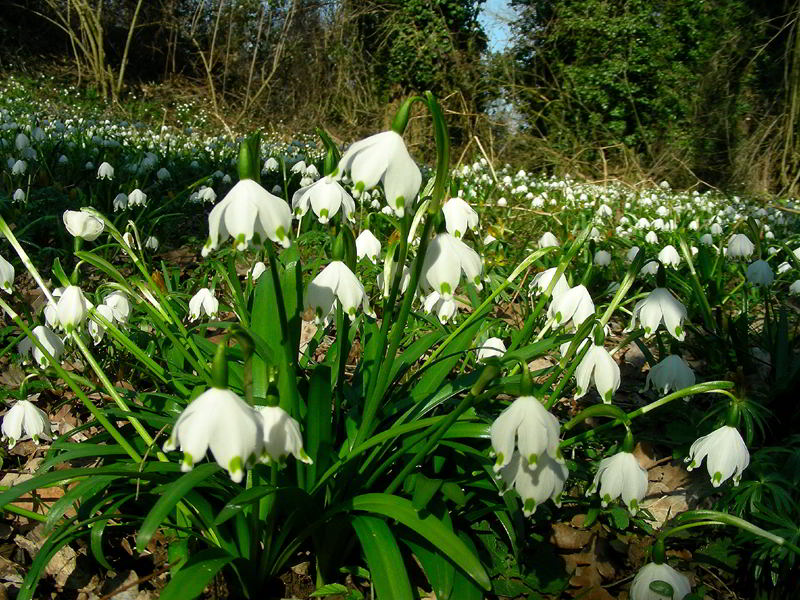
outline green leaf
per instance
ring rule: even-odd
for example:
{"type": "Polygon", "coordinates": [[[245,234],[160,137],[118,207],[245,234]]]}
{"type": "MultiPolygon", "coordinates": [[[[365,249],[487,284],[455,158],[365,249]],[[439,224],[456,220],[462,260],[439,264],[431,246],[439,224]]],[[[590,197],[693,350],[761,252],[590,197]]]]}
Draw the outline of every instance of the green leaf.
{"type": "Polygon", "coordinates": [[[351,519],[351,523],[359,539],[371,576],[379,600],[413,600],[414,598],[401,553],[394,536],[386,523],[383,519],[366,515],[354,515],[351,519]]]}
{"type": "Polygon", "coordinates": [[[107,486],[117,478],[114,476],[99,476],[99,477],[87,479],[79,483],[71,489],[54,503],[49,509],[45,523],[45,532],[51,532],[61,518],[72,505],[84,497],[89,497],[93,495],[98,491],[107,486]]]}
{"type": "Polygon", "coordinates": [[[349,591],[345,585],[337,583],[333,583],[327,584],[319,588],[314,592],[310,594],[310,597],[320,597],[337,594],[347,594],[349,591]]]}
{"type": "Polygon", "coordinates": [[[617,528],[622,530],[626,529],[629,525],[630,521],[629,513],[627,510],[620,507],[613,507],[610,511],[611,518],[613,519],[614,523],[617,528]]]}
{"type": "Polygon", "coordinates": [[[444,480],[438,479],[431,479],[420,473],[417,473],[414,478],[414,489],[412,497],[412,506],[418,511],[423,510],[442,486],[444,480]]]}
{"type": "Polygon", "coordinates": [[[453,583],[456,571],[455,566],[438,552],[428,541],[416,536],[404,536],[400,539],[410,548],[418,560],[431,586],[437,600],[461,599],[456,596],[451,596],[453,589],[453,583]]]}
{"type": "Polygon", "coordinates": [[[206,586],[216,575],[219,571],[233,561],[235,557],[218,548],[211,548],[200,552],[190,558],[184,566],[172,578],[169,583],[161,593],[160,600],[191,600],[202,594],[206,586]]]}
{"type": "Polygon", "coordinates": [[[239,494],[229,501],[220,511],[214,520],[214,525],[218,526],[225,522],[239,513],[251,504],[269,495],[277,492],[279,488],[269,485],[262,485],[260,486],[255,486],[239,494]]]}
{"type": "Polygon", "coordinates": [[[331,388],[331,371],[329,366],[319,365],[313,371],[309,385],[308,400],[308,415],[306,421],[306,451],[314,462],[307,467],[307,485],[306,489],[310,490],[316,482],[318,474],[325,472],[329,464],[332,453],[332,421],[333,399],[331,388]]]}
{"type": "Polygon", "coordinates": [[[137,535],[137,551],[143,552],[151,538],[163,521],[176,505],[186,494],[190,490],[222,469],[215,463],[205,463],[185,474],[168,487],[168,491],[162,495],[147,515],[137,535]]]}

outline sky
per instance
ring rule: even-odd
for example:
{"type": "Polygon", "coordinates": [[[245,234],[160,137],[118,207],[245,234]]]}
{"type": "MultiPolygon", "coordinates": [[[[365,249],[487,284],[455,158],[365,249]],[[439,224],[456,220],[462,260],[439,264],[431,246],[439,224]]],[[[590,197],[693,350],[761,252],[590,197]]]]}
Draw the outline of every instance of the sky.
{"type": "Polygon", "coordinates": [[[484,5],[479,20],[483,26],[489,38],[489,51],[501,51],[510,43],[511,33],[509,23],[514,20],[514,11],[509,5],[508,0],[487,0],[484,5]]]}

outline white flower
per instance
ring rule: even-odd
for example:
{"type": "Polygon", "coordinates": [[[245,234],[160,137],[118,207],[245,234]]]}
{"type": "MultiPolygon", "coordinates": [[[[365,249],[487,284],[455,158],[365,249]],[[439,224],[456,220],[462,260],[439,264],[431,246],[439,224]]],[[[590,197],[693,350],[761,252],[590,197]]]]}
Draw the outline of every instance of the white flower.
{"type": "Polygon", "coordinates": [[[637,513],[641,500],[646,496],[648,485],[648,476],[646,471],[631,452],[622,451],[612,456],[605,458],[601,461],[593,482],[587,492],[587,496],[599,490],[601,503],[604,508],[612,501],[620,496],[632,515],[637,513]]]}
{"type": "Polygon", "coordinates": [[[314,180],[319,179],[320,175],[318,170],[314,164],[309,164],[304,171],[304,175],[308,178],[314,180]]]}
{"type": "Polygon", "coordinates": [[[372,316],[367,295],[362,284],[344,262],[338,261],[333,261],[320,272],[309,284],[305,298],[306,309],[313,308],[315,324],[321,325],[333,311],[338,300],[344,311],[353,321],[358,306],[362,304],[365,314],[372,316]]]}
{"type": "Polygon", "coordinates": [[[236,249],[241,251],[246,249],[251,243],[262,243],[262,236],[287,247],[290,245],[288,236],[291,226],[291,211],[287,203],[268,192],[253,180],[245,179],[235,184],[224,198],[214,207],[209,215],[209,237],[202,250],[202,255],[206,256],[228,237],[233,237],[236,249]]]}
{"type": "Polygon", "coordinates": [[[738,486],[742,473],[749,465],[750,457],[747,447],[738,430],[734,427],[725,425],[705,436],[700,437],[692,444],[689,454],[685,461],[690,463],[686,469],[690,471],[699,466],[706,457],[706,465],[713,486],[718,487],[729,478],[733,478],[734,485],[738,486]]]}
{"type": "Polygon", "coordinates": [[[727,246],[727,258],[748,258],[753,254],[755,247],[754,245],[745,234],[734,234],[730,239],[727,246]]]}
{"type": "MultiPolygon", "coordinates": [[[[55,360],[58,360],[63,353],[64,349],[64,344],[60,337],[48,327],[40,325],[31,330],[33,335],[55,360]]],[[[40,367],[45,368],[49,365],[49,361],[37,346],[30,340],[26,340],[30,345],[29,347],[32,352],[33,358],[40,367]]]]}
{"type": "Polygon", "coordinates": [[[575,373],[577,384],[575,398],[577,399],[585,395],[593,381],[596,388],[604,403],[611,403],[613,393],[619,388],[621,380],[619,367],[610,354],[603,346],[593,344],[586,353],[576,369],[575,373]]]}
{"type": "Polygon", "coordinates": [[[658,242],[658,238],[657,234],[653,231],[651,230],[646,234],[645,238],[645,242],[646,242],[650,244],[657,244],[658,242]]]}
{"type": "Polygon", "coordinates": [[[207,288],[202,288],[189,300],[189,321],[197,320],[203,314],[213,318],[219,310],[219,302],[215,297],[212,291],[207,288]]]}
{"type": "Polygon", "coordinates": [[[125,193],[120,193],[115,196],[112,203],[114,212],[121,210],[126,210],[128,203],[128,197],[125,193]]]}
{"type": "Polygon", "coordinates": [[[50,439],[51,427],[47,414],[28,400],[18,400],[8,411],[3,418],[2,427],[3,438],[8,440],[10,449],[24,437],[31,437],[38,446],[39,438],[50,439]]]}
{"type": "Polygon", "coordinates": [[[720,235],[724,232],[721,226],[718,222],[713,222],[710,228],[710,231],[712,235],[720,235]]]}
{"type": "Polygon", "coordinates": [[[13,199],[16,202],[21,202],[25,200],[26,196],[25,192],[20,188],[19,188],[14,192],[13,199]]]}
{"type": "Polygon", "coordinates": [[[640,274],[645,275],[654,275],[658,272],[659,266],[659,262],[655,260],[651,260],[644,264],[640,271],[640,274]]]}
{"type": "Polygon", "coordinates": [[[658,593],[650,588],[651,583],[658,581],[667,583],[672,589],[673,593],[671,600],[682,600],[692,591],[688,578],[665,563],[659,564],[651,562],[640,569],[634,579],[630,589],[630,600],[666,600],[670,597],[658,593]]]}
{"type": "Polygon", "coordinates": [[[680,256],[675,247],[671,245],[667,245],[658,253],[658,260],[666,266],[677,268],[681,261],[680,256]]]}
{"type": "Polygon", "coordinates": [[[554,320],[556,325],[564,325],[571,320],[575,328],[587,319],[595,316],[595,307],[591,297],[586,287],[582,285],[578,285],[569,289],[558,295],[554,295],[548,309],[548,318],[554,320]]]}
{"type": "Polygon", "coordinates": [[[128,201],[131,206],[145,206],[147,201],[147,196],[144,192],[137,188],[128,194],[128,201]]]}
{"type": "Polygon", "coordinates": [[[442,211],[445,218],[445,224],[447,232],[458,238],[462,238],[468,229],[476,230],[479,223],[479,217],[477,212],[465,201],[458,197],[453,197],[442,206],[442,211]]]}
{"type": "Polygon", "coordinates": [[[18,151],[21,151],[30,146],[30,141],[25,133],[19,132],[15,139],[15,146],[18,151]]]}
{"type": "Polygon", "coordinates": [[[639,246],[634,246],[627,252],[626,257],[626,262],[631,263],[634,261],[640,250],[639,246]]]}
{"type": "MultiPolygon", "coordinates": [[[[384,263],[384,269],[377,277],[377,284],[383,291],[383,298],[389,298],[391,291],[391,287],[397,267],[397,263],[388,257],[384,263]]],[[[398,293],[402,295],[406,292],[410,283],[411,272],[408,266],[404,264],[398,293]]]]}
{"type": "Polygon", "coordinates": [[[87,241],[94,241],[104,231],[104,222],[85,212],[66,210],[63,214],[63,221],[68,232],[75,237],[80,237],[87,241]]]}
{"type": "Polygon", "coordinates": [[[792,295],[800,295],[800,279],[797,280],[796,280],[790,285],[789,289],[789,293],[792,295]]]}
{"type": "Polygon", "coordinates": [[[700,242],[702,245],[709,246],[713,244],[713,237],[711,234],[707,233],[703,235],[702,235],[700,239],[700,242]]]}
{"type": "Polygon", "coordinates": [[[451,320],[457,313],[457,304],[453,298],[445,298],[434,290],[423,299],[423,308],[428,314],[435,313],[443,325],[451,320]]]}
{"type": "Polygon", "coordinates": [[[594,256],[594,264],[601,267],[604,267],[609,265],[611,261],[611,255],[608,251],[604,250],[598,250],[594,256]]]}
{"type": "MultiPolygon", "coordinates": [[[[95,345],[99,344],[102,340],[106,331],[106,326],[98,319],[94,317],[90,317],[87,325],[89,333],[93,340],[95,345]]],[[[96,312],[109,322],[113,322],[113,310],[109,306],[102,304],[96,307],[96,312]]]]}
{"type": "Polygon", "coordinates": [[[283,465],[290,454],[302,462],[309,464],[313,462],[304,450],[302,437],[299,423],[280,407],[260,406],[255,409],[262,420],[264,449],[266,453],[266,462],[273,462],[283,465]]]}
{"type": "Polygon", "coordinates": [[[560,426],[557,418],[546,410],[540,401],[532,396],[523,396],[518,398],[498,416],[492,424],[490,431],[491,443],[496,459],[494,467],[496,473],[508,465],[515,450],[519,452],[527,463],[534,464],[545,453],[553,458],[557,458],[559,440],[560,426]]]}
{"type": "Polygon", "coordinates": [[[321,224],[325,224],[338,213],[341,208],[345,218],[352,222],[354,221],[353,214],[355,210],[354,200],[338,182],[329,175],[307,186],[299,188],[294,194],[292,200],[292,208],[295,215],[301,217],[307,213],[310,205],[321,224]]]}
{"type": "Polygon", "coordinates": [[[198,192],[198,199],[203,202],[212,203],[216,201],[217,196],[213,188],[205,186],[202,186],[198,192]]]}
{"type": "Polygon", "coordinates": [[[260,276],[266,271],[266,265],[261,261],[257,261],[250,270],[249,274],[252,280],[253,281],[257,281],[260,276]]]}
{"type": "Polygon", "coordinates": [[[505,353],[507,349],[505,345],[501,339],[496,337],[490,337],[477,349],[477,358],[480,362],[492,357],[502,357],[505,353]]]}
{"type": "Polygon", "coordinates": [[[114,168],[107,162],[102,162],[98,168],[97,175],[97,179],[102,179],[113,180],[114,176],[114,168]]]}
{"type": "Polygon", "coordinates": [[[539,240],[538,243],[539,248],[554,247],[561,246],[559,241],[554,234],[548,231],[543,234],[539,240]]]}
{"type": "Polygon", "coordinates": [[[397,215],[402,217],[406,207],[411,208],[421,185],[421,172],[409,154],[402,137],[394,131],[385,131],[352,144],[344,154],[339,163],[338,171],[349,172],[356,187],[369,190],[382,181],[387,202],[397,215]]]}
{"type": "Polygon", "coordinates": [[[381,243],[372,233],[369,229],[364,229],[358,236],[355,241],[357,257],[359,260],[365,257],[365,256],[374,264],[380,254],[381,248],[381,243]]]}
{"type": "MultiPolygon", "coordinates": [[[[552,267],[535,275],[531,282],[530,287],[531,290],[538,289],[540,293],[546,291],[550,284],[557,270],[557,267],[552,267]]],[[[568,291],[570,288],[565,277],[564,278],[563,272],[556,281],[551,294],[553,297],[557,297],[568,291]]]]}
{"type": "Polygon", "coordinates": [[[0,286],[5,292],[10,293],[12,292],[12,288],[15,276],[15,269],[13,265],[0,256],[0,286]]]}
{"type": "Polygon", "coordinates": [[[306,165],[305,161],[301,160],[300,160],[294,164],[291,168],[291,172],[295,174],[303,174],[306,169],[306,165]]]}
{"type": "Polygon", "coordinates": [[[645,336],[651,336],[662,323],[669,333],[678,340],[682,342],[685,337],[685,331],[683,327],[684,320],[688,314],[684,305],[674,297],[667,288],[655,288],[645,299],[638,301],[633,310],[633,317],[630,329],[634,329],[638,317],[645,330],[645,336]]]}
{"type": "Polygon", "coordinates": [[[144,243],[144,247],[153,251],[156,252],[159,246],[159,241],[157,237],[151,235],[146,238],[144,243]]]}
{"type": "Polygon", "coordinates": [[[70,285],[66,288],[58,301],[56,306],[58,322],[68,333],[83,323],[88,313],[88,309],[91,305],[85,297],[79,286],[70,285]]]}
{"type": "Polygon", "coordinates": [[[759,259],[750,264],[747,268],[746,272],[747,280],[752,284],[764,287],[767,287],[773,283],[774,279],[774,274],[771,268],[767,262],[761,259],[759,259]]]}
{"type": "Polygon", "coordinates": [[[273,157],[269,157],[264,164],[264,170],[268,172],[276,172],[279,168],[279,164],[277,160],[273,157]]]}
{"type": "Polygon", "coordinates": [[[521,457],[520,452],[514,452],[509,462],[499,473],[506,491],[513,485],[523,502],[523,514],[527,517],[532,515],[538,506],[551,498],[558,507],[561,503],[560,497],[568,475],[568,469],[563,463],[546,454],[541,456],[534,464],[528,463],[521,457]]]}
{"type": "Polygon", "coordinates": [[[679,355],[669,355],[652,367],[647,375],[645,385],[644,391],[647,391],[652,386],[656,390],[666,395],[670,390],[675,391],[694,385],[696,381],[695,374],[689,365],[679,355]]]}
{"type": "Polygon", "coordinates": [[[128,231],[122,235],[123,241],[129,248],[134,249],[137,247],[135,238],[132,232],[128,231]]]}
{"type": "Polygon", "coordinates": [[[169,171],[165,168],[164,169],[163,167],[158,170],[156,174],[157,178],[161,181],[165,181],[171,179],[171,175],[169,171]]]}
{"type": "Polygon", "coordinates": [[[237,483],[243,479],[245,466],[261,458],[264,438],[262,419],[248,404],[233,392],[226,389],[210,388],[199,396],[186,407],[179,417],[168,440],[164,445],[164,451],[168,452],[180,447],[184,455],[180,469],[185,472],[191,470],[196,462],[202,460],[210,449],[218,465],[228,471],[231,479],[237,483]]]}
{"type": "Polygon", "coordinates": [[[448,233],[442,233],[437,235],[431,240],[424,258],[420,280],[423,287],[439,292],[443,298],[450,299],[459,283],[462,272],[470,282],[474,283],[478,289],[483,289],[480,277],[482,270],[482,265],[480,256],[462,241],[448,233]]]}
{"type": "Polygon", "coordinates": [[[12,175],[24,175],[27,168],[27,163],[23,160],[20,159],[15,162],[12,167],[12,175]]]}
{"type": "Polygon", "coordinates": [[[105,297],[104,302],[112,311],[113,319],[120,323],[124,323],[127,321],[130,311],[130,303],[125,293],[121,291],[114,291],[105,297]]]}

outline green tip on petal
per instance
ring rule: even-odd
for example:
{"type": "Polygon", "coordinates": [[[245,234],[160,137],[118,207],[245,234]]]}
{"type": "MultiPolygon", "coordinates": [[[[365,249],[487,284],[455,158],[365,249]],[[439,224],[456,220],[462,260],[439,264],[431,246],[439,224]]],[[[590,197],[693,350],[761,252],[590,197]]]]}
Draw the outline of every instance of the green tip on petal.
{"type": "Polygon", "coordinates": [[[306,464],[313,464],[313,461],[302,448],[301,448],[298,454],[298,459],[302,462],[306,464]]]}
{"type": "Polygon", "coordinates": [[[612,404],[612,399],[613,393],[610,389],[604,394],[603,399],[604,403],[608,404],[612,404]]]}
{"type": "Polygon", "coordinates": [[[498,453],[497,453],[495,465],[496,466],[498,467],[503,465],[504,461],[504,456],[502,452],[498,453]]]}
{"type": "Polygon", "coordinates": [[[560,311],[556,313],[554,317],[556,323],[560,323],[563,317],[560,311]]]}
{"type": "Polygon", "coordinates": [[[183,452],[183,458],[181,464],[181,468],[186,470],[190,470],[193,468],[194,462],[192,455],[187,452],[183,452]]]}
{"type": "Polygon", "coordinates": [[[276,237],[281,240],[283,240],[286,236],[286,231],[284,227],[283,226],[279,226],[276,230],[276,237]]]}
{"type": "Polygon", "coordinates": [[[722,473],[718,471],[716,472],[715,472],[712,478],[712,483],[715,487],[720,485],[722,481],[722,473]]]}
{"type": "Polygon", "coordinates": [[[228,470],[230,474],[232,480],[236,481],[240,481],[243,473],[243,462],[241,457],[235,455],[230,461],[228,466],[228,470]]]}
{"type": "Polygon", "coordinates": [[[443,295],[447,295],[452,293],[452,290],[449,283],[447,282],[443,282],[440,287],[440,293],[443,295]]]}
{"type": "Polygon", "coordinates": [[[537,454],[530,454],[527,459],[529,465],[534,465],[538,462],[538,458],[537,454]]]}
{"type": "Polygon", "coordinates": [[[536,506],[536,502],[534,499],[530,498],[524,501],[523,509],[526,514],[531,514],[535,512],[536,506]]]}
{"type": "Polygon", "coordinates": [[[652,330],[648,327],[644,327],[645,335],[650,335],[652,330]]]}
{"type": "Polygon", "coordinates": [[[395,199],[396,206],[399,210],[400,209],[404,208],[405,202],[405,201],[403,196],[400,196],[395,199]]]}
{"type": "Polygon", "coordinates": [[[363,192],[365,188],[365,185],[363,181],[358,181],[360,182],[356,182],[355,187],[359,192],[363,192]]]}
{"type": "Polygon", "coordinates": [[[675,331],[676,336],[681,336],[683,331],[681,326],[676,326],[675,331]]]}

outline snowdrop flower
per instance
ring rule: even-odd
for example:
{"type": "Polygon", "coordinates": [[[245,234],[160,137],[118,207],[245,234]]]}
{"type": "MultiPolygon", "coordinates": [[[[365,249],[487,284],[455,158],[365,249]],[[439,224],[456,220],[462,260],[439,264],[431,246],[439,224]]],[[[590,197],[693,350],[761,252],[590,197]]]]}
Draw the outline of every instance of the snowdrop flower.
{"type": "Polygon", "coordinates": [[[580,398],[586,394],[592,382],[595,386],[604,403],[611,403],[613,393],[619,388],[621,380],[619,367],[610,354],[602,345],[592,345],[576,369],[575,374],[577,382],[575,399],[580,398]]]}
{"type": "Polygon", "coordinates": [[[626,261],[627,263],[631,263],[634,261],[640,250],[639,246],[634,246],[627,252],[626,257],[626,261]]]}
{"type": "Polygon", "coordinates": [[[637,514],[641,500],[646,496],[648,485],[648,477],[647,472],[632,453],[624,450],[612,456],[602,459],[592,484],[587,491],[587,497],[597,491],[601,499],[601,504],[604,508],[615,499],[620,497],[629,510],[631,515],[637,514]]]}
{"type": "Polygon", "coordinates": [[[102,179],[113,180],[114,176],[114,168],[107,162],[102,162],[98,168],[97,175],[97,179],[102,179]]]}
{"type": "Polygon", "coordinates": [[[630,589],[630,600],[666,600],[666,597],[650,588],[651,583],[659,581],[669,584],[673,591],[672,600],[682,600],[691,593],[691,587],[688,578],[665,563],[660,564],[652,562],[641,568],[635,577],[630,589]]]}
{"type": "Polygon", "coordinates": [[[790,285],[789,289],[789,293],[792,295],[800,295],[800,279],[797,280],[796,280],[790,285]]]}
{"type": "Polygon", "coordinates": [[[89,161],[87,161],[84,166],[84,167],[87,171],[92,170],[94,170],[95,167],[93,162],[89,161]]]}
{"type": "Polygon", "coordinates": [[[210,317],[216,316],[219,308],[219,302],[215,297],[212,291],[208,288],[202,288],[189,300],[189,320],[194,321],[204,314],[210,317]]]}
{"type": "Polygon", "coordinates": [[[147,196],[144,192],[137,188],[128,195],[128,201],[131,206],[145,206],[147,201],[147,196]]]}
{"type": "MultiPolygon", "coordinates": [[[[106,326],[98,319],[91,316],[87,324],[89,334],[92,338],[95,345],[99,344],[102,340],[106,331],[106,326]]],[[[101,304],[95,308],[97,313],[109,322],[113,322],[113,312],[111,308],[105,304],[101,304]]]]}
{"type": "Polygon", "coordinates": [[[155,252],[158,248],[160,244],[157,237],[151,235],[146,238],[144,243],[144,247],[155,252]]]}
{"type": "Polygon", "coordinates": [[[277,184],[273,186],[272,191],[271,193],[275,195],[282,194],[284,191],[283,187],[277,184]]]}
{"type": "Polygon", "coordinates": [[[707,234],[702,235],[700,239],[700,243],[705,246],[711,246],[713,243],[713,237],[711,234],[707,233],[707,234]]]}
{"type": "Polygon", "coordinates": [[[645,298],[637,302],[634,308],[632,321],[630,329],[634,329],[638,317],[645,330],[645,335],[650,336],[655,332],[659,325],[663,324],[669,333],[678,340],[682,342],[685,337],[685,331],[683,327],[684,320],[688,314],[684,305],[674,297],[667,288],[656,288],[645,298]]]}
{"type": "Polygon", "coordinates": [[[670,391],[676,391],[696,384],[696,378],[694,373],[690,366],[679,355],[669,355],[652,367],[648,373],[646,378],[644,391],[647,391],[652,386],[656,390],[665,395],[670,391]]]}
{"type": "Polygon", "coordinates": [[[766,261],[759,259],[750,264],[747,268],[746,273],[747,280],[752,284],[759,286],[766,287],[770,286],[774,280],[774,275],[772,269],[766,261]]]}
{"type": "Polygon", "coordinates": [[[684,461],[690,463],[687,467],[688,472],[699,466],[705,457],[707,469],[714,487],[719,487],[723,482],[732,477],[734,486],[738,486],[742,473],[749,465],[750,457],[747,447],[738,430],[734,427],[725,425],[705,436],[700,437],[692,444],[689,455],[684,461]]]}
{"type": "Polygon", "coordinates": [[[554,234],[548,231],[543,234],[540,238],[538,242],[539,248],[554,247],[561,246],[559,241],[554,234]]]}
{"type": "Polygon", "coordinates": [[[15,146],[18,151],[21,151],[30,146],[30,141],[28,137],[27,137],[25,133],[19,132],[15,139],[15,146]]]}
{"type": "Polygon", "coordinates": [[[63,154],[59,156],[58,163],[60,165],[65,165],[69,163],[69,158],[65,155],[63,154]]]}
{"type": "Polygon", "coordinates": [[[25,437],[31,437],[35,444],[39,444],[40,437],[50,441],[51,427],[47,414],[28,400],[18,400],[8,411],[3,418],[2,427],[2,437],[8,440],[8,448],[10,449],[19,441],[25,437]]]}
{"type": "Polygon", "coordinates": [[[498,240],[491,234],[487,234],[484,238],[483,241],[483,245],[488,245],[498,240]]]}
{"type": "Polygon", "coordinates": [[[171,179],[171,175],[170,173],[166,168],[162,167],[157,171],[156,175],[160,182],[161,181],[165,181],[171,179]]]}
{"type": "Polygon", "coordinates": [[[569,289],[558,295],[554,295],[548,309],[548,318],[554,320],[556,326],[564,325],[571,320],[575,328],[587,319],[595,316],[595,307],[591,297],[586,287],[582,285],[578,285],[569,289]]]}
{"type": "Polygon", "coordinates": [[[278,171],[279,167],[278,161],[273,157],[269,157],[264,164],[264,170],[268,172],[273,172],[278,171]]]}
{"type": "MultiPolygon", "coordinates": [[[[387,256],[387,260],[384,263],[384,270],[378,274],[377,279],[378,286],[383,290],[383,298],[389,298],[391,291],[391,287],[397,267],[397,263],[391,260],[387,256]]],[[[404,264],[398,294],[404,294],[407,290],[410,283],[411,272],[408,266],[404,264]]]]}
{"type": "Polygon", "coordinates": [[[749,239],[745,234],[734,234],[730,239],[727,246],[727,258],[748,258],[752,255],[755,248],[754,244],[749,239]]]}
{"type": "Polygon", "coordinates": [[[99,219],[85,212],[68,210],[63,213],[63,221],[68,232],[75,237],[80,237],[87,241],[94,241],[104,231],[104,223],[99,219]]]}
{"type": "Polygon", "coordinates": [[[366,256],[370,262],[375,263],[380,254],[381,248],[381,243],[372,233],[369,229],[364,229],[357,237],[355,241],[357,257],[359,261],[366,256]]]}
{"type": "Polygon", "coordinates": [[[480,256],[462,241],[448,233],[441,233],[432,239],[425,255],[420,280],[423,287],[436,291],[445,299],[451,299],[452,295],[459,283],[462,274],[480,290],[482,286],[480,277],[482,270],[482,265],[480,256]]]}
{"type": "Polygon", "coordinates": [[[132,232],[128,231],[122,235],[123,242],[131,249],[136,249],[137,247],[135,238],[132,232]]]}
{"type": "Polygon", "coordinates": [[[326,176],[315,183],[302,187],[295,192],[292,199],[292,208],[295,215],[301,217],[307,213],[310,204],[320,223],[325,224],[342,209],[343,214],[349,221],[354,222],[353,214],[355,207],[354,200],[338,182],[330,176],[326,176]]]}
{"type": "Polygon", "coordinates": [[[602,240],[602,236],[598,228],[596,227],[592,227],[592,228],[589,235],[589,239],[593,240],[596,242],[598,242],[602,240]]]}
{"type": "Polygon", "coordinates": [[[785,261],[778,265],[777,270],[778,274],[782,274],[788,271],[792,268],[791,264],[785,261]]]}
{"type": "Polygon", "coordinates": [[[24,175],[27,169],[27,163],[23,160],[20,159],[15,162],[12,167],[12,175],[24,175]]]}
{"type": "Polygon", "coordinates": [[[315,181],[311,178],[306,176],[303,176],[300,180],[299,184],[301,188],[307,187],[311,185],[315,181]]]}
{"type": "Polygon", "coordinates": [[[479,223],[479,217],[477,212],[466,202],[458,197],[453,197],[444,204],[442,209],[445,219],[446,231],[457,238],[462,238],[468,229],[476,230],[479,223]]]}
{"type": "Polygon", "coordinates": [[[671,245],[667,245],[658,253],[658,260],[666,266],[677,268],[681,261],[680,256],[675,247],[671,245]]]}
{"type": "Polygon", "coordinates": [[[713,222],[710,228],[710,231],[712,235],[720,235],[724,232],[720,224],[716,222],[713,222]]]}
{"type": "Polygon", "coordinates": [[[204,203],[212,203],[216,201],[217,196],[213,188],[205,186],[202,186],[198,192],[198,199],[204,203]]]}
{"type": "Polygon", "coordinates": [[[16,202],[21,202],[25,200],[26,199],[26,195],[24,191],[20,188],[19,188],[14,192],[13,196],[13,200],[16,202]]]}
{"type": "Polygon", "coordinates": [[[657,244],[658,242],[658,238],[657,234],[653,231],[651,230],[646,234],[645,238],[645,242],[646,242],[650,244],[657,244]]]}
{"type": "Polygon", "coordinates": [[[225,174],[222,178],[222,183],[228,185],[226,184],[230,184],[232,180],[231,176],[229,174],[225,174]]]}
{"type": "Polygon", "coordinates": [[[495,357],[499,358],[503,356],[507,349],[505,345],[501,339],[496,337],[492,337],[485,340],[479,349],[478,347],[477,356],[478,361],[484,361],[489,358],[495,357]]]}
{"type": "Polygon", "coordinates": [[[611,255],[608,251],[602,250],[598,250],[595,254],[594,259],[594,263],[596,266],[605,267],[610,265],[611,259],[611,255]]]}
{"type": "Polygon", "coordinates": [[[291,211],[287,203],[268,192],[253,180],[245,179],[238,182],[212,210],[209,216],[209,237],[202,250],[202,255],[206,256],[228,237],[233,237],[236,250],[243,251],[252,243],[261,244],[262,236],[287,247],[291,245],[288,236],[291,226],[291,211]]]}
{"type": "Polygon", "coordinates": [[[491,444],[496,458],[493,471],[498,472],[510,463],[515,450],[523,457],[523,461],[529,464],[534,464],[545,454],[560,460],[558,453],[560,426],[557,418],[546,410],[540,401],[532,396],[523,396],[518,398],[499,415],[492,424],[490,431],[491,444]]]}
{"type": "Polygon", "coordinates": [[[435,313],[442,324],[449,322],[457,313],[457,305],[455,301],[452,297],[446,298],[434,290],[424,298],[423,305],[424,310],[429,314],[435,313]]]}
{"type": "Polygon", "coordinates": [[[91,305],[85,297],[80,287],[72,285],[66,288],[59,299],[56,306],[58,321],[59,325],[66,330],[69,334],[86,319],[88,309],[91,305]]]}
{"type": "Polygon", "coordinates": [[[634,226],[635,228],[640,229],[649,229],[650,227],[650,222],[645,218],[643,217],[638,219],[634,226]]]}
{"type": "Polygon", "coordinates": [[[11,293],[15,275],[15,270],[13,265],[0,256],[0,288],[7,293],[11,293]]]}
{"type": "Polygon", "coordinates": [[[126,210],[128,203],[128,196],[123,193],[118,193],[113,200],[113,204],[112,202],[114,212],[121,210],[126,210]]]}
{"type": "Polygon", "coordinates": [[[659,262],[654,260],[653,261],[649,261],[643,265],[642,269],[640,269],[640,274],[645,275],[654,275],[658,272],[659,266],[659,262]]]}
{"type": "Polygon", "coordinates": [[[369,190],[382,181],[387,202],[398,216],[402,217],[406,207],[411,208],[418,192],[422,181],[421,172],[410,156],[402,137],[394,131],[385,131],[352,144],[341,158],[337,172],[349,172],[356,187],[369,190]]]}
{"type": "Polygon", "coordinates": [[[314,164],[309,164],[304,171],[304,175],[308,178],[315,181],[315,180],[319,179],[320,175],[319,171],[314,164]]]}
{"type": "Polygon", "coordinates": [[[688,225],[688,229],[693,231],[697,231],[699,228],[699,222],[696,220],[692,220],[688,225]]]}
{"type": "MultiPolygon", "coordinates": [[[[64,344],[60,337],[48,327],[40,325],[31,330],[34,336],[54,359],[58,360],[63,353],[64,349],[64,344]]],[[[28,339],[33,358],[41,368],[46,368],[49,364],[48,358],[44,355],[40,349],[30,341],[28,339]]]]}
{"type": "Polygon", "coordinates": [[[162,449],[167,452],[180,448],[184,454],[180,469],[185,472],[190,471],[196,462],[202,460],[210,449],[218,465],[228,471],[232,481],[239,483],[243,480],[245,466],[253,463],[262,456],[264,435],[262,418],[243,400],[229,389],[210,388],[199,396],[186,407],[179,417],[168,440],[162,449]]]}
{"type": "Polygon", "coordinates": [[[507,465],[499,473],[506,492],[512,485],[523,501],[523,514],[527,517],[533,515],[537,507],[551,498],[558,508],[561,504],[560,497],[569,472],[566,465],[546,454],[542,455],[535,463],[528,463],[521,457],[520,453],[515,451],[507,465]]]}
{"type": "Polygon", "coordinates": [[[299,423],[284,410],[277,406],[259,406],[255,410],[262,420],[263,436],[263,443],[266,454],[265,460],[269,463],[274,462],[280,465],[284,465],[289,454],[293,455],[296,459],[309,465],[314,461],[304,452],[302,436],[299,423]]]}
{"type": "Polygon", "coordinates": [[[303,174],[307,168],[305,161],[300,160],[294,164],[291,168],[291,172],[295,174],[303,174]]]}
{"type": "Polygon", "coordinates": [[[252,281],[257,281],[260,276],[266,271],[266,265],[261,261],[257,261],[249,271],[249,275],[252,281]]]}
{"type": "Polygon", "coordinates": [[[506,207],[507,205],[507,199],[504,197],[502,197],[498,199],[496,204],[497,204],[498,207],[506,207]]]}
{"type": "Polygon", "coordinates": [[[333,311],[337,302],[341,303],[344,312],[349,316],[351,321],[355,318],[357,307],[361,304],[366,315],[373,316],[369,304],[368,297],[362,284],[344,262],[338,261],[333,261],[320,272],[309,284],[305,298],[306,308],[313,309],[315,324],[322,325],[333,311]]]}

